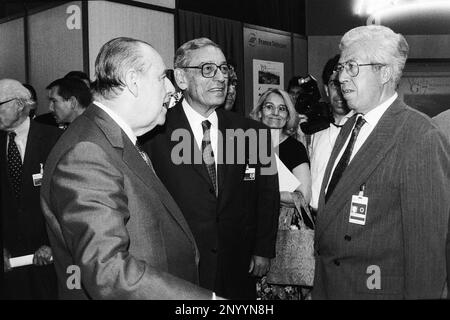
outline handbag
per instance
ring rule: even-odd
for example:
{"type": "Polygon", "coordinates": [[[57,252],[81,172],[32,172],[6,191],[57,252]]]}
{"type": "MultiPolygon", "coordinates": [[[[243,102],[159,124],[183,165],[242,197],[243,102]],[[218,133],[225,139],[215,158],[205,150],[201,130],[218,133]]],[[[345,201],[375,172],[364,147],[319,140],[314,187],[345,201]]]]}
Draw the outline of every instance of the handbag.
{"type": "Polygon", "coordinates": [[[314,226],[314,221],[308,206],[300,192],[294,192],[293,196],[295,204],[295,208],[280,206],[279,224],[276,241],[276,256],[271,261],[270,269],[267,275],[266,281],[271,284],[286,285],[313,286],[315,262],[314,253],[314,230],[308,227],[304,220],[306,216],[314,226]]]}

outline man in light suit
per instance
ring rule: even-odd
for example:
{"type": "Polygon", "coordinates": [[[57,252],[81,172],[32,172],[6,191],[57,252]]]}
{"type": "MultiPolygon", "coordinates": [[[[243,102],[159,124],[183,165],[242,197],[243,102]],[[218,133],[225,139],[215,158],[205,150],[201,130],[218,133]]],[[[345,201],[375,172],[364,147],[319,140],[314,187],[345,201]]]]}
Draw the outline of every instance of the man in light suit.
{"type": "Polygon", "coordinates": [[[148,43],[130,38],[116,38],[103,45],[96,60],[95,101],[70,126],[53,149],[45,166],[41,200],[49,228],[49,235],[53,248],[61,299],[211,299],[214,294],[195,285],[198,281],[198,251],[192,234],[182,214],[170,195],[155,174],[148,158],[136,144],[136,137],[164,123],[166,110],[163,105],[168,99],[173,87],[165,74],[165,66],[161,57],[148,43]]]}
{"type": "Polygon", "coordinates": [[[30,91],[19,82],[12,79],[0,79],[0,205],[2,224],[1,236],[3,241],[4,283],[1,288],[5,299],[55,299],[57,295],[55,270],[51,262],[52,252],[45,227],[45,220],[40,205],[40,192],[42,168],[51,149],[63,131],[56,128],[38,123],[30,119],[29,115],[35,104],[30,91]],[[12,268],[8,259],[33,254],[33,265],[12,268]]]}
{"type": "MultiPolygon", "coordinates": [[[[227,131],[248,130],[256,132],[260,129],[266,133],[266,140],[261,140],[267,155],[271,145],[269,129],[256,121],[244,118],[233,112],[226,111],[218,107],[224,104],[227,86],[231,70],[219,46],[207,38],[200,38],[186,42],[176,51],[174,64],[176,82],[183,92],[184,99],[168,111],[166,123],[145,145],[150,154],[157,173],[181,209],[192,230],[200,251],[199,273],[201,286],[215,291],[223,297],[233,299],[256,299],[255,276],[262,276],[268,271],[270,258],[274,258],[279,206],[278,177],[275,170],[270,174],[263,174],[264,168],[269,170],[271,163],[263,163],[260,158],[249,161],[251,156],[260,155],[259,151],[250,155],[248,143],[228,145],[227,131]],[[185,142],[189,146],[188,150],[183,150],[184,156],[188,161],[180,163],[174,157],[173,151],[177,149],[177,144],[185,142]],[[235,161],[241,147],[245,156],[242,162],[235,161]],[[212,157],[196,163],[195,154],[200,154],[199,159],[208,154],[212,157]],[[181,131],[187,133],[181,140],[177,133],[181,131]],[[232,161],[225,161],[230,155],[234,155],[232,161]]],[[[252,141],[253,146],[261,145],[256,141],[252,141]]]]}
{"type": "Polygon", "coordinates": [[[446,276],[445,250],[450,208],[450,144],[428,117],[404,104],[398,97],[396,90],[407,56],[409,48],[403,36],[386,27],[373,25],[355,28],[345,34],[340,42],[341,56],[337,69],[343,95],[349,106],[356,114],[346,123],[338,137],[325,173],[320,195],[316,229],[316,271],[313,294],[314,299],[439,299],[445,288],[446,276]]]}

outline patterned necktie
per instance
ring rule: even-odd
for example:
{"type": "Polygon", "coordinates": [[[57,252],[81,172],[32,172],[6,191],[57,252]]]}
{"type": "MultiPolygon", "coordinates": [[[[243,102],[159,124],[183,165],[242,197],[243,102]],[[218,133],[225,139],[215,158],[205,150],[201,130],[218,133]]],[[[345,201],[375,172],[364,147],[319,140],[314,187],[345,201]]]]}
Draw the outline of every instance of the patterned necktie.
{"type": "Polygon", "coordinates": [[[355,142],[361,128],[366,122],[363,116],[358,116],[355,126],[353,129],[350,139],[344,152],[341,158],[336,166],[329,184],[327,190],[325,197],[325,202],[327,202],[334,189],[338,183],[349,162],[354,146],[355,142]]]}
{"type": "Polygon", "coordinates": [[[13,189],[16,199],[20,198],[22,182],[22,162],[19,150],[15,141],[16,132],[9,132],[8,134],[9,138],[7,160],[7,165],[8,173],[13,189]]]}
{"type": "Polygon", "coordinates": [[[218,195],[217,185],[216,174],[215,162],[214,155],[211,143],[210,132],[211,123],[207,120],[201,122],[203,131],[202,148],[202,158],[214,188],[216,196],[218,195]]]}

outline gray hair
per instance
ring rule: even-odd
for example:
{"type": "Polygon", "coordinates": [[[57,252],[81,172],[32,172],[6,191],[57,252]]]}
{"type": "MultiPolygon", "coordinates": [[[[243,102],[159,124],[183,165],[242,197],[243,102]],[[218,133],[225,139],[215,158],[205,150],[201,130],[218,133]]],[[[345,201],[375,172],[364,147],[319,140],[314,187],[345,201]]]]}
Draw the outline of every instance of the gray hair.
{"type": "Polygon", "coordinates": [[[108,99],[120,93],[123,89],[125,85],[124,78],[127,71],[132,68],[139,72],[145,72],[150,66],[150,62],[144,56],[142,52],[142,45],[152,46],[148,43],[144,41],[125,37],[119,37],[109,41],[102,46],[95,62],[95,80],[93,85],[93,89],[96,94],[108,99]]]}
{"type": "Polygon", "coordinates": [[[266,101],[269,95],[273,93],[277,94],[283,98],[284,102],[288,109],[288,118],[286,123],[283,129],[285,133],[289,135],[293,134],[292,130],[296,125],[296,115],[297,113],[289,95],[286,91],[276,88],[270,88],[264,92],[260,97],[253,110],[250,112],[249,117],[257,121],[261,121],[261,114],[263,105],[266,101]]]}
{"type": "Polygon", "coordinates": [[[211,40],[205,37],[194,39],[185,43],[178,48],[175,53],[174,62],[174,68],[179,68],[184,67],[189,65],[190,59],[190,52],[204,47],[211,46],[221,49],[220,46],[211,40]]]}
{"type": "Polygon", "coordinates": [[[408,57],[409,47],[407,42],[403,35],[396,33],[388,27],[375,25],[357,27],[345,33],[340,42],[339,47],[341,52],[356,43],[366,48],[367,57],[372,59],[371,63],[379,63],[389,65],[393,68],[393,80],[395,87],[400,80],[404,66],[408,57]]]}

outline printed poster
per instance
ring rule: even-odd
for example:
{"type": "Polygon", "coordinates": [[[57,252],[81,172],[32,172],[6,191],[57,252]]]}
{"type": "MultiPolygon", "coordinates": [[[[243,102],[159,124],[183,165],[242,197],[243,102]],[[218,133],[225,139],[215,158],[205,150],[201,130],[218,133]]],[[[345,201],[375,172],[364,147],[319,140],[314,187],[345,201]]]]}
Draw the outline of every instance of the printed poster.
{"type": "Polygon", "coordinates": [[[267,89],[272,88],[276,88],[284,90],[284,63],[281,62],[269,61],[253,59],[253,91],[254,95],[253,97],[254,105],[256,104],[259,98],[267,89]]]}

